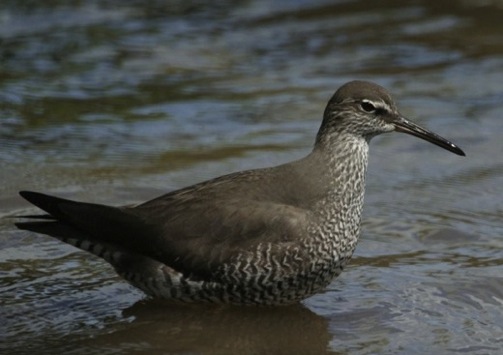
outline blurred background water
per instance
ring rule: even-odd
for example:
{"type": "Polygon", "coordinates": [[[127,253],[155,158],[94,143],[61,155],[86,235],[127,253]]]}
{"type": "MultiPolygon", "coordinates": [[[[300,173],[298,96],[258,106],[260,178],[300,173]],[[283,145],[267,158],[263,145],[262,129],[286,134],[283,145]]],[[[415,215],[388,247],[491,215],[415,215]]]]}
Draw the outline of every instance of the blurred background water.
{"type": "Polygon", "coordinates": [[[144,295],[121,280],[105,262],[50,238],[14,229],[11,218],[0,218],[0,353],[13,353],[286,353],[442,353],[499,354],[503,346],[503,123],[500,109],[503,99],[503,1],[414,1],[308,0],[244,1],[3,1],[0,5],[0,212],[3,217],[34,211],[16,195],[19,189],[31,189],[77,199],[118,205],[143,201],[167,191],[233,171],[277,164],[301,157],[311,149],[327,100],[342,83],[354,79],[373,80],[392,91],[403,114],[460,145],[468,155],[464,159],[410,136],[395,134],[377,137],[372,142],[362,237],[351,265],[328,289],[297,306],[280,308],[176,307],[145,299],[144,295]]]}

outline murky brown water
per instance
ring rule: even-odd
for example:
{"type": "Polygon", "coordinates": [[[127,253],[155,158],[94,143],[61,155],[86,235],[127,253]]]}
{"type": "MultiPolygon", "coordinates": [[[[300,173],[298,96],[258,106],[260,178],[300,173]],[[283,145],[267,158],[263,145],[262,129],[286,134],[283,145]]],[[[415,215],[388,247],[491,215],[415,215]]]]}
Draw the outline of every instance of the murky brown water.
{"type": "Polygon", "coordinates": [[[181,307],[145,300],[143,294],[124,283],[105,262],[49,238],[16,230],[8,218],[0,219],[0,353],[141,353],[318,354],[326,352],[357,353],[445,353],[500,354],[503,347],[503,121],[500,116],[503,97],[503,2],[499,1],[243,1],[217,4],[200,1],[118,2],[92,1],[69,3],[65,1],[33,2],[4,1],[0,6],[0,211],[4,217],[30,209],[16,194],[19,189],[38,190],[84,200],[117,204],[141,201],[166,191],[232,171],[286,162],[309,152],[327,100],[341,83],[357,78],[375,81],[392,90],[404,114],[459,144],[468,155],[464,159],[406,135],[392,134],[373,140],[362,238],[350,267],[327,290],[292,308],[250,308],[195,306],[181,307]]]}

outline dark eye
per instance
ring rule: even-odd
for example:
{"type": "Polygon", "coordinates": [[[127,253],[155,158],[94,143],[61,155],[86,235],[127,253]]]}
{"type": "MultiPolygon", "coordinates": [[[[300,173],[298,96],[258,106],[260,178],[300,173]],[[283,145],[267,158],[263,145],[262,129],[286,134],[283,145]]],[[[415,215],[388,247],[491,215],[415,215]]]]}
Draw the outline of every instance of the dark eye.
{"type": "Polygon", "coordinates": [[[367,112],[372,112],[376,111],[376,107],[371,103],[367,101],[363,101],[360,105],[363,110],[367,112]]]}

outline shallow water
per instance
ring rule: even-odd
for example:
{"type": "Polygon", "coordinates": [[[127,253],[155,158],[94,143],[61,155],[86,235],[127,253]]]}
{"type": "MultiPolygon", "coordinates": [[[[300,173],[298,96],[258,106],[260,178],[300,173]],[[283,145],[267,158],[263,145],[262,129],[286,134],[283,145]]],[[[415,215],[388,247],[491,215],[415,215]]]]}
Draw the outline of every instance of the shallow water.
{"type": "Polygon", "coordinates": [[[392,134],[375,138],[372,143],[362,238],[350,266],[328,289],[297,306],[278,308],[249,308],[169,305],[145,299],[142,293],[123,282],[106,263],[50,238],[16,230],[8,217],[0,220],[0,352],[5,353],[282,353],[446,353],[499,354],[503,345],[503,157],[503,124],[500,107],[503,100],[503,2],[458,0],[450,2],[350,1],[246,1],[210,5],[200,1],[176,1],[151,3],[87,1],[75,6],[61,1],[25,3],[6,1],[0,7],[0,213],[5,216],[34,211],[16,195],[19,189],[43,191],[77,199],[120,205],[140,201],[179,187],[233,171],[282,163],[305,155],[311,147],[326,102],[339,85],[354,78],[376,81],[392,91],[404,115],[459,144],[468,155],[464,159],[407,135],[392,134]]]}

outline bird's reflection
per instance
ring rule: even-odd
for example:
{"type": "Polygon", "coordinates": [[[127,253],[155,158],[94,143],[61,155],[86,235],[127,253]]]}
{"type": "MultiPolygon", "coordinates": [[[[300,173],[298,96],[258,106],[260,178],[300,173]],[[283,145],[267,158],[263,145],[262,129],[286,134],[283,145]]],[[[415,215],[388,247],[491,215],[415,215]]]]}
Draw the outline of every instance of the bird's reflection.
{"type": "Polygon", "coordinates": [[[175,304],[164,301],[149,300],[139,302],[123,311],[123,315],[132,319],[125,327],[110,334],[104,334],[85,341],[84,346],[102,350],[108,349],[135,351],[149,351],[205,353],[322,353],[326,351],[330,338],[328,333],[327,320],[319,316],[300,304],[282,307],[244,307],[191,304],[175,304]]]}

